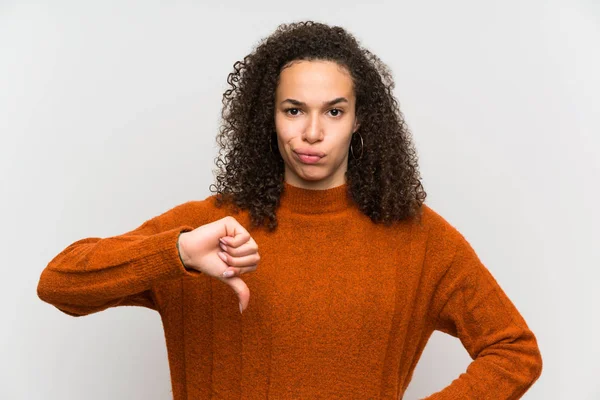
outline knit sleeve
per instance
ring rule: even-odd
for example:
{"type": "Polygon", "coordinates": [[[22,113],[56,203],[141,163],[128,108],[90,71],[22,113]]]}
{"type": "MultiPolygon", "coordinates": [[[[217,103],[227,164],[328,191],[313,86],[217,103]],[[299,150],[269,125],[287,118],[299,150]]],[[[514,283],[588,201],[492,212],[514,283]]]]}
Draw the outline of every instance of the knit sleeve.
{"type": "Polygon", "coordinates": [[[177,245],[178,238],[181,233],[193,230],[190,218],[193,214],[194,204],[202,202],[187,202],[147,221],[136,229],[117,236],[102,238],[92,237],[79,240],[71,244],[52,259],[42,272],[37,289],[38,296],[44,301],[53,305],[65,313],[74,316],[81,316],[101,311],[110,307],[130,305],[158,309],[154,300],[153,287],[158,283],[187,275],[196,276],[199,272],[186,269],[181,261],[177,245]]]}
{"type": "Polygon", "coordinates": [[[452,262],[439,284],[436,299],[441,307],[435,329],[459,338],[473,360],[466,371],[441,391],[425,398],[429,400],[472,399],[492,399],[496,400],[520,398],[539,377],[542,369],[542,361],[536,338],[516,308],[478,257],[470,245],[462,235],[458,234],[458,245],[452,262]]]}

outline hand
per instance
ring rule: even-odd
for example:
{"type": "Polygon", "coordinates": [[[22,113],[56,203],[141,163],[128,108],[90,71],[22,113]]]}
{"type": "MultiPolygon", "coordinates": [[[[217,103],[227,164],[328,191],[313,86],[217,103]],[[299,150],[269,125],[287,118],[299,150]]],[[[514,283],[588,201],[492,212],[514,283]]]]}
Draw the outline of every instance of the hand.
{"type": "Polygon", "coordinates": [[[180,254],[186,268],[194,269],[210,276],[217,278],[233,288],[238,297],[240,305],[240,312],[247,308],[249,300],[249,290],[246,284],[239,276],[245,273],[255,271],[260,258],[257,244],[247,231],[235,218],[229,216],[208,224],[203,225],[191,231],[182,233],[179,237],[179,244],[180,254]]]}

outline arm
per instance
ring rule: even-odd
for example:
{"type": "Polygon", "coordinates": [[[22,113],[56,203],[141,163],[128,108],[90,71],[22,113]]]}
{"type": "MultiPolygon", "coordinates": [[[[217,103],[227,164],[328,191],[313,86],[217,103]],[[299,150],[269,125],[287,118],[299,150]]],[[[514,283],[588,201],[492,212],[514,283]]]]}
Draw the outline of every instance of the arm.
{"type": "Polygon", "coordinates": [[[194,230],[180,221],[188,220],[185,210],[189,208],[187,203],[145,222],[136,229],[121,235],[107,238],[87,238],[74,242],[52,259],[41,274],[37,289],[38,296],[67,314],[75,316],[81,316],[97,312],[110,307],[125,305],[135,305],[156,309],[152,288],[156,283],[190,274],[195,275],[200,272],[187,270],[182,263],[177,246],[180,233],[194,230]]]}
{"type": "Polygon", "coordinates": [[[439,313],[435,329],[459,338],[473,360],[466,370],[445,389],[426,398],[428,400],[461,399],[519,399],[539,377],[542,369],[542,360],[535,337],[518,311],[480,260],[464,237],[459,234],[459,241],[453,261],[439,284],[434,302],[439,313]]]}

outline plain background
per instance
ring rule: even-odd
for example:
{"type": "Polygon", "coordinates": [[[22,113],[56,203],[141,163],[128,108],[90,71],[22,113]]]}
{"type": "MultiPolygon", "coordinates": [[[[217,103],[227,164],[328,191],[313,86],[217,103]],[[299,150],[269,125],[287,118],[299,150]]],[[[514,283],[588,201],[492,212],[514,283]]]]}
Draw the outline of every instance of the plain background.
{"type": "MultiPolygon", "coordinates": [[[[185,201],[206,198],[211,183],[222,94],[232,66],[281,23],[309,19],[344,26],[391,67],[396,81],[395,92],[417,146],[428,204],[458,228],[467,238],[538,337],[544,360],[544,374],[526,395],[527,399],[600,399],[599,335],[600,199],[600,7],[597,1],[373,1],[369,2],[267,1],[168,2],[164,1],[0,1],[0,167],[2,239],[0,399],[166,399],[172,396],[162,327],[158,313],[138,307],[118,308],[80,318],[72,318],[38,299],[35,289],[43,267],[66,246],[82,237],[105,237],[120,234],[185,201]]],[[[457,339],[436,332],[426,347],[404,399],[417,399],[442,388],[463,372],[471,360],[457,339]]]]}

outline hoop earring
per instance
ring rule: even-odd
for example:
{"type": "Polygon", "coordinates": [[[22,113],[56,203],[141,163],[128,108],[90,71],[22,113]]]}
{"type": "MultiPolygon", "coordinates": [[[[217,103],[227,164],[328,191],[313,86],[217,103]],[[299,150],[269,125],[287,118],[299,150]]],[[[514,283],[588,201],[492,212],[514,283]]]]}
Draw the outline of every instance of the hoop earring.
{"type": "Polygon", "coordinates": [[[354,159],[358,161],[359,160],[362,158],[364,149],[364,144],[363,139],[361,135],[358,131],[354,132],[354,133],[358,134],[361,143],[360,152],[360,156],[358,157],[356,157],[354,153],[352,144],[352,140],[351,139],[350,151],[354,159]]]}

